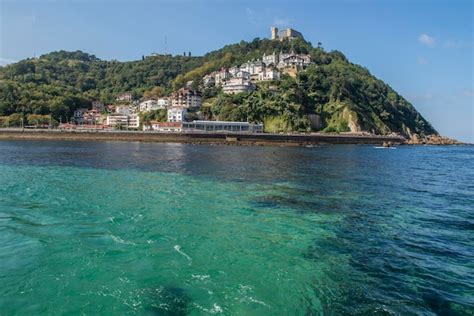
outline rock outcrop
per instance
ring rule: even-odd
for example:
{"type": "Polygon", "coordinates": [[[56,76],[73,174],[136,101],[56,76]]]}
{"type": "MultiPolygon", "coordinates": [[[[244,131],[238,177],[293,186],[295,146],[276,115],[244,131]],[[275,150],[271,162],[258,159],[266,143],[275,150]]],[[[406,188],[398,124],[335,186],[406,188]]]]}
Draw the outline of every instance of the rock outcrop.
{"type": "Polygon", "coordinates": [[[420,135],[415,134],[408,140],[407,140],[406,144],[413,145],[460,145],[465,144],[457,140],[443,136],[437,135],[430,135],[423,137],[418,136],[420,135]]]}

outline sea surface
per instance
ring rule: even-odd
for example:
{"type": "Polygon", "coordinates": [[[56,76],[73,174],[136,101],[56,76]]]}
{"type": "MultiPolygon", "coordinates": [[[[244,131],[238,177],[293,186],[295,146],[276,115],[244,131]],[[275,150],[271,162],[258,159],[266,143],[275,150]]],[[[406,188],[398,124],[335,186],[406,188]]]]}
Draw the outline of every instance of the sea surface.
{"type": "Polygon", "coordinates": [[[217,146],[123,142],[105,142],[1,141],[0,146],[0,315],[283,315],[474,315],[474,147],[400,147],[396,149],[377,149],[371,146],[338,145],[306,148],[217,146]]]}

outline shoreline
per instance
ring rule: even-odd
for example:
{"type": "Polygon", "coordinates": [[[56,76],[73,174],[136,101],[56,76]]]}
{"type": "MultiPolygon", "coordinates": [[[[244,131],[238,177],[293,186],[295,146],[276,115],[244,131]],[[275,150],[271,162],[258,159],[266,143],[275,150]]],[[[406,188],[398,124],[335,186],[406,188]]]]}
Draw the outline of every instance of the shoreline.
{"type": "Polygon", "coordinates": [[[41,140],[76,141],[128,141],[170,143],[207,144],[242,145],[267,146],[277,145],[282,146],[299,146],[329,144],[361,144],[382,145],[383,143],[402,144],[406,144],[406,139],[400,136],[366,135],[344,134],[275,134],[257,133],[253,134],[247,133],[205,133],[201,132],[183,133],[169,133],[147,132],[123,131],[75,131],[53,130],[0,130],[0,141],[11,140],[41,140]]]}

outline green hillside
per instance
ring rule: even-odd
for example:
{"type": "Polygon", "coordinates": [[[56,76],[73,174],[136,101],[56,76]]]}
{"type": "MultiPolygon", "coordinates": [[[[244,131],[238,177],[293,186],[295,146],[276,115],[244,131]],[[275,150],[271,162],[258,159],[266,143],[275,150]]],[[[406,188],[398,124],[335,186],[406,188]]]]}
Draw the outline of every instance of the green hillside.
{"type": "Polygon", "coordinates": [[[16,113],[52,114],[54,118],[70,116],[75,108],[90,107],[93,100],[101,100],[110,104],[119,93],[132,92],[137,99],[155,92],[167,94],[192,80],[195,88],[202,88],[204,105],[200,111],[204,118],[210,119],[264,122],[267,131],[303,131],[320,130],[329,132],[366,131],[379,134],[399,133],[408,137],[412,134],[426,135],[437,134],[433,127],[419,114],[413,106],[385,83],[371,75],[367,69],[349,62],[343,54],[337,51],[327,52],[319,45],[315,47],[303,40],[277,41],[256,39],[252,41],[229,45],[200,57],[162,55],[145,57],[141,60],[129,62],[104,61],[82,52],[55,52],[0,68],[0,116],[7,116],[16,113]],[[229,67],[260,58],[265,53],[281,52],[310,53],[314,63],[294,78],[283,74],[281,81],[257,83],[255,92],[226,95],[218,88],[203,88],[200,82],[203,76],[222,67],[229,67]]]}

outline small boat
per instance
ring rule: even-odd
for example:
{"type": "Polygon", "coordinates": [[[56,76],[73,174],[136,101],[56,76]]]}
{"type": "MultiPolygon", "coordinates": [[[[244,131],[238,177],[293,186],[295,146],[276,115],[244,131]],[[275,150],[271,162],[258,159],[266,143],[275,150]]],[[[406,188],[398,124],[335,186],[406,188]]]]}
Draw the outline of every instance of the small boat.
{"type": "Polygon", "coordinates": [[[396,147],[393,147],[392,143],[388,142],[384,142],[382,146],[376,146],[373,148],[380,149],[396,149],[396,147]]]}

